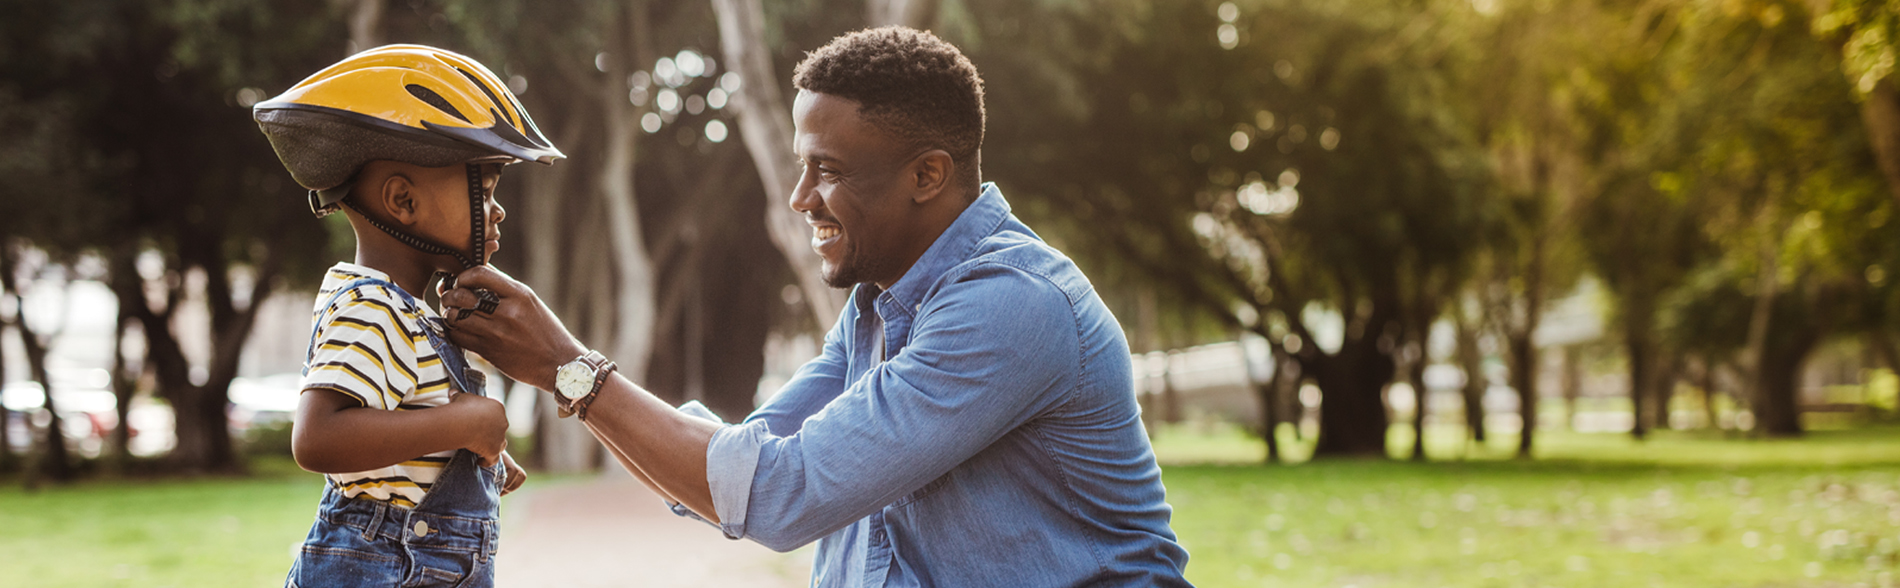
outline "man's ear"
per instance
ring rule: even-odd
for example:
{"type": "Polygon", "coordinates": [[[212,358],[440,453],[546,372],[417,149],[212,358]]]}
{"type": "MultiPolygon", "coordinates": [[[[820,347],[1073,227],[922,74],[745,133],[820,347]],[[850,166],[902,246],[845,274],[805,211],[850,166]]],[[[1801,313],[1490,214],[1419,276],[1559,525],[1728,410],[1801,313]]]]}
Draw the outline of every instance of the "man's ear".
{"type": "Polygon", "coordinates": [[[915,203],[922,204],[939,196],[948,188],[956,168],[953,158],[946,151],[934,149],[917,156],[910,167],[909,179],[914,183],[911,187],[915,190],[912,198],[915,203]]]}
{"type": "Polygon", "coordinates": [[[397,172],[385,177],[379,188],[378,200],[392,219],[403,225],[414,225],[418,220],[418,205],[413,181],[404,173],[397,172]]]}

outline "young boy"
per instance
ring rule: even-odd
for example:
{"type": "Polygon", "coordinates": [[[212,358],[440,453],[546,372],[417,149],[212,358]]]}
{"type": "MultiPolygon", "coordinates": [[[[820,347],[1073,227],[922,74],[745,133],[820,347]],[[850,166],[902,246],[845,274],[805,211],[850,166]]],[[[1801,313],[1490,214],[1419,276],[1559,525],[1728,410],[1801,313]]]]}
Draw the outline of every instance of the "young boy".
{"type": "Polygon", "coordinates": [[[525,160],[547,163],[563,156],[538,131],[507,87],[489,70],[462,55],[424,46],[392,45],[360,53],[309,77],[279,96],[254,106],[254,117],[295,180],[309,190],[310,206],[319,217],[343,210],[356,236],[355,260],[331,267],[319,292],[293,433],[293,452],[301,467],[327,475],[327,486],[314,524],[288,576],[286,586],[491,586],[497,538],[499,496],[521,485],[523,472],[504,451],[507,420],[501,403],[483,396],[482,374],[468,367],[462,351],[447,340],[442,319],[417,297],[434,279],[484,263],[497,248],[503,209],[491,199],[503,165],[525,160]]]}

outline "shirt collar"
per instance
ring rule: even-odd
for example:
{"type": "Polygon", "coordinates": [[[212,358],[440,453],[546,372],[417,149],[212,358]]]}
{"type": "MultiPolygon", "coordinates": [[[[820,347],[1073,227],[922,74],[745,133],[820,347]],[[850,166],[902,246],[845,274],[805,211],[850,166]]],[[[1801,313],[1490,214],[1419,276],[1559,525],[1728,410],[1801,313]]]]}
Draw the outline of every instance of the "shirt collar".
{"type": "MultiPolygon", "coordinates": [[[[375,279],[394,283],[387,273],[351,262],[343,261],[337,263],[329,269],[332,275],[339,273],[375,279]]],[[[344,278],[345,282],[350,279],[344,278]]]]}
{"type": "MultiPolygon", "coordinates": [[[[895,302],[902,311],[914,313],[920,306],[923,297],[946,271],[967,259],[980,241],[994,233],[1010,213],[1011,208],[994,183],[982,183],[980,194],[936,240],[898,282],[877,297],[880,302],[887,300],[895,302]]],[[[874,290],[875,285],[865,284],[874,290]]]]}

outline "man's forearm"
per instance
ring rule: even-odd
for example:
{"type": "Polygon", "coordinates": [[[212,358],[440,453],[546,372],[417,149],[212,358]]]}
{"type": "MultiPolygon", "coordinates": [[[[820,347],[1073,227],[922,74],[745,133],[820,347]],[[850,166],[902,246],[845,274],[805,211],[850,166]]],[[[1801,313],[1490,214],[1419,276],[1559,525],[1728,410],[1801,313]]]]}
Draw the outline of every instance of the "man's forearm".
{"type": "Polygon", "coordinates": [[[587,411],[586,420],[591,431],[623,460],[623,466],[632,465],[629,470],[662,494],[713,522],[719,521],[711,496],[707,475],[706,451],[719,424],[684,414],[616,373],[607,380],[587,411]]]}
{"type": "Polygon", "coordinates": [[[604,435],[591,423],[584,420],[582,422],[595,437],[626,471],[638,480],[651,491],[659,495],[669,503],[678,503],[679,501],[666,492],[664,488],[653,482],[651,478],[634,462],[608,437],[604,435]]]}

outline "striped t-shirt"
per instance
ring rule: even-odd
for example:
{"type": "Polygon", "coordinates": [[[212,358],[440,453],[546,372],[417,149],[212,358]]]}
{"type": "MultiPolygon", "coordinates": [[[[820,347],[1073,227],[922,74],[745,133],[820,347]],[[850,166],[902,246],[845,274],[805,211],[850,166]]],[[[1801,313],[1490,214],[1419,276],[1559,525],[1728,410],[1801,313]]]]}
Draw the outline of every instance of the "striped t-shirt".
{"type": "MultiPolygon", "coordinates": [[[[423,303],[412,309],[394,289],[376,285],[362,286],[326,305],[338,288],[365,277],[391,282],[385,273],[347,262],[335,265],[327,272],[317,297],[312,320],[317,327],[316,344],[305,367],[300,390],[327,389],[343,393],[368,408],[384,410],[417,410],[447,404],[452,384],[446,368],[424,334],[422,318],[437,315],[423,303]]],[[[327,475],[347,496],[378,500],[409,508],[418,504],[454,454],[453,450],[422,456],[377,470],[327,475]]]]}

